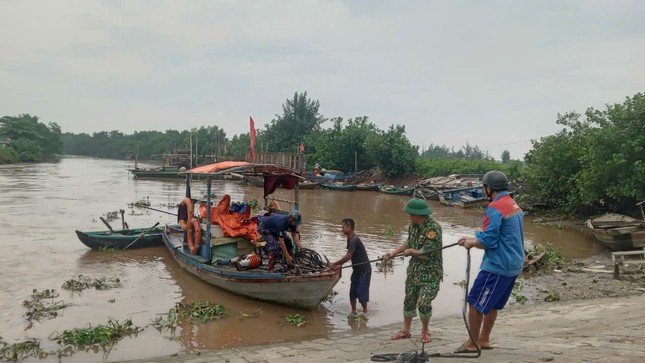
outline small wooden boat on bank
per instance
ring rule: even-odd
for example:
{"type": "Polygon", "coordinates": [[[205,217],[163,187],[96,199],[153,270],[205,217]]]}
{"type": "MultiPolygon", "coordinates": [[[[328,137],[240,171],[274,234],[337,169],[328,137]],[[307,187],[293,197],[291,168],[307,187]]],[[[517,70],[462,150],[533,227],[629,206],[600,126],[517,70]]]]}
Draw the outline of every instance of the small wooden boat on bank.
{"type": "Polygon", "coordinates": [[[640,236],[645,229],[645,222],[625,215],[613,213],[606,213],[606,214],[588,219],[585,224],[591,231],[597,240],[610,250],[617,251],[623,251],[632,250],[636,248],[643,247],[640,236]],[[632,238],[637,235],[636,239],[632,238]],[[636,245],[633,241],[636,240],[636,245]]]}
{"type": "Polygon", "coordinates": [[[478,187],[473,188],[464,188],[448,190],[439,191],[439,200],[441,204],[449,206],[456,206],[464,208],[469,208],[483,206],[488,206],[488,199],[483,194],[482,188],[478,187]]]}
{"type": "MultiPolygon", "coordinates": [[[[264,182],[263,177],[259,176],[258,177],[254,176],[243,176],[235,173],[231,173],[235,176],[241,179],[243,183],[252,185],[258,187],[264,187],[264,182]]],[[[312,182],[305,180],[298,184],[298,188],[302,190],[303,189],[316,189],[321,185],[317,182],[312,182]]]]}
{"type": "Polygon", "coordinates": [[[400,195],[411,196],[414,194],[415,188],[400,188],[390,185],[386,185],[379,187],[379,191],[387,194],[400,195]]]}
{"type": "MultiPolygon", "coordinates": [[[[195,243],[184,240],[184,231],[167,227],[162,233],[163,242],[170,254],[182,269],[212,285],[238,295],[267,302],[309,310],[316,308],[337,283],[340,277],[339,271],[325,267],[318,254],[311,250],[301,250],[295,257],[298,268],[283,266],[271,272],[267,269],[267,259],[261,246],[252,244],[250,239],[228,233],[212,235],[215,229],[226,231],[223,224],[213,224],[213,204],[210,198],[213,177],[233,172],[245,176],[263,177],[265,184],[265,206],[269,196],[279,184],[285,187],[294,186],[295,201],[294,205],[297,210],[298,183],[301,179],[299,175],[291,169],[269,164],[255,164],[244,162],[223,162],[193,169],[187,172],[191,174],[200,174],[207,177],[207,198],[204,210],[206,216],[198,222],[204,232],[201,236],[197,252],[193,254],[187,246],[195,243]],[[249,265],[242,265],[245,260],[249,265]]],[[[187,195],[190,196],[190,178],[186,178],[187,195]]],[[[255,223],[248,219],[246,223],[255,223]]]]}
{"type": "Polygon", "coordinates": [[[322,189],[332,190],[341,191],[352,191],[356,190],[356,185],[346,184],[326,183],[321,183],[320,185],[322,189]]]}
{"type": "Polygon", "coordinates": [[[141,237],[137,242],[127,248],[132,249],[160,246],[163,246],[162,235],[162,227],[152,228],[153,229],[145,228],[126,229],[110,231],[99,231],[85,232],[77,230],[75,231],[80,241],[88,247],[94,250],[105,249],[115,249],[122,250],[138,238],[141,237]]]}
{"type": "Polygon", "coordinates": [[[379,189],[382,185],[381,184],[367,183],[360,183],[355,186],[356,191],[357,190],[366,191],[379,191],[379,189]]]}

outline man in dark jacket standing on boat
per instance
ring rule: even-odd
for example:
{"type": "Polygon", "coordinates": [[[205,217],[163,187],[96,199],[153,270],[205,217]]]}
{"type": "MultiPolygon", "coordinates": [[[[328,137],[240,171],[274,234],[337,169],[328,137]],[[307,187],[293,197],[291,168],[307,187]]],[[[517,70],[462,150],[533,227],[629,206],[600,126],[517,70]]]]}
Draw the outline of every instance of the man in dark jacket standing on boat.
{"type": "Polygon", "coordinates": [[[482,349],[491,349],[490,335],[498,314],[498,310],[503,309],[511,294],[516,279],[522,270],[524,260],[523,211],[511,197],[508,191],[508,179],[504,173],[494,170],[486,173],[482,180],[484,192],[490,201],[485,213],[481,230],[476,231],[475,236],[460,238],[458,244],[468,249],[475,247],[485,250],[479,273],[468,296],[470,335],[475,341],[468,340],[454,352],[463,353],[476,351],[478,347],[482,349]]]}
{"type": "Polygon", "coordinates": [[[350,303],[352,310],[352,315],[356,315],[356,301],[358,300],[361,305],[363,310],[363,314],[366,314],[368,310],[367,304],[369,301],[369,290],[371,278],[371,266],[364,245],[358,236],[354,233],[355,223],[353,219],[345,218],[342,222],[342,229],[343,233],[347,238],[347,253],[342,258],[335,262],[330,264],[330,268],[340,268],[346,262],[351,260],[353,272],[350,279],[351,283],[350,288],[350,303]]]}
{"type": "Polygon", "coordinates": [[[258,231],[266,243],[268,259],[268,269],[271,273],[274,270],[275,260],[281,253],[289,265],[293,265],[294,243],[299,249],[303,249],[299,235],[299,226],[302,221],[301,213],[297,210],[293,210],[287,214],[276,214],[258,217],[258,231]],[[291,237],[286,233],[290,231],[291,237]]]}

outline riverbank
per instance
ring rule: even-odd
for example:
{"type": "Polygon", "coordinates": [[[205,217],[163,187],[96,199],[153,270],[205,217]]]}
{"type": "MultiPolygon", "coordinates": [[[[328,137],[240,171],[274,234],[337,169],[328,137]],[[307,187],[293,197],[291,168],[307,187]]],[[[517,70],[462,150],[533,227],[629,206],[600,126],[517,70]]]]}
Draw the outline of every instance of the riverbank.
{"type": "MultiPolygon", "coordinates": [[[[631,296],[618,298],[605,298],[533,305],[515,306],[502,312],[493,333],[492,350],[483,351],[477,362],[633,362],[645,360],[645,330],[641,327],[645,319],[645,293],[631,296]]],[[[392,341],[388,338],[400,328],[399,324],[342,333],[312,340],[276,345],[265,345],[191,354],[182,354],[159,358],[129,361],[133,363],[154,363],[181,362],[191,363],[212,362],[278,362],[282,363],[309,362],[367,362],[376,354],[411,352],[421,348],[419,342],[420,322],[415,318],[413,325],[413,338],[409,340],[392,341]]],[[[450,352],[455,349],[465,340],[467,335],[461,315],[431,321],[432,342],[424,348],[429,352],[450,352]]],[[[468,362],[472,359],[450,359],[451,362],[468,362]]],[[[429,361],[442,361],[439,357],[429,361]]]]}
{"type": "MultiPolygon", "coordinates": [[[[622,267],[619,279],[614,278],[611,254],[607,252],[590,258],[571,261],[560,266],[525,272],[520,280],[523,287],[511,299],[526,296],[526,303],[509,305],[501,314],[493,334],[493,350],[483,351],[478,362],[632,362],[645,360],[645,330],[641,327],[645,319],[645,271],[622,267]]],[[[413,326],[413,339],[393,342],[388,338],[400,328],[400,323],[373,328],[359,329],[307,340],[297,340],[286,343],[261,345],[195,353],[184,353],[170,356],[131,361],[131,363],[204,362],[263,362],[367,362],[376,354],[411,352],[422,348],[419,342],[420,322],[415,318],[413,326]]],[[[467,338],[462,316],[457,314],[431,321],[432,343],[424,348],[429,352],[451,352],[467,338]]],[[[451,362],[467,362],[471,359],[450,359],[451,362]]]]}

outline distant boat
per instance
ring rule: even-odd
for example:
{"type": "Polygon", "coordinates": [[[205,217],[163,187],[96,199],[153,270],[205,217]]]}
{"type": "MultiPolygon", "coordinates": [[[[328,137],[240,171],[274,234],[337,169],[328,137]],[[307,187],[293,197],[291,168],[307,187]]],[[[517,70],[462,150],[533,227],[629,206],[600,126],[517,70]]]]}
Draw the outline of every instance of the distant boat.
{"type": "Polygon", "coordinates": [[[379,191],[388,194],[400,195],[411,196],[414,194],[415,188],[401,188],[395,187],[391,185],[380,186],[379,191]]]}
{"type": "MultiPolygon", "coordinates": [[[[235,173],[231,173],[231,175],[235,176],[242,179],[244,183],[259,187],[264,187],[264,180],[262,176],[245,176],[235,173]]],[[[298,189],[314,189],[321,185],[317,182],[311,182],[306,180],[298,183],[298,189]]]]}
{"type": "Polygon", "coordinates": [[[163,245],[161,233],[163,227],[152,228],[154,229],[142,228],[126,229],[111,231],[99,231],[85,232],[77,230],[75,231],[80,241],[88,247],[94,250],[105,249],[116,249],[121,250],[140,237],[143,232],[147,231],[136,243],[128,248],[132,249],[159,246],[163,245]]]}
{"type": "Polygon", "coordinates": [[[639,247],[643,247],[642,232],[645,231],[645,222],[625,215],[613,213],[607,213],[597,217],[591,218],[586,221],[586,225],[591,231],[597,240],[612,251],[619,251],[632,250],[639,247]],[[636,239],[636,245],[634,242],[636,239]]]}
{"type": "Polygon", "coordinates": [[[345,191],[352,191],[356,190],[356,185],[349,184],[349,185],[345,184],[325,183],[321,183],[321,188],[330,190],[345,191]]]}
{"type": "Polygon", "coordinates": [[[355,186],[356,188],[356,190],[369,191],[379,191],[379,189],[382,185],[381,184],[367,183],[360,183],[355,186]]]}
{"type": "Polygon", "coordinates": [[[488,205],[488,199],[483,195],[482,188],[478,187],[471,188],[464,188],[439,191],[439,200],[441,204],[451,206],[456,206],[464,208],[468,208],[488,205]]]}

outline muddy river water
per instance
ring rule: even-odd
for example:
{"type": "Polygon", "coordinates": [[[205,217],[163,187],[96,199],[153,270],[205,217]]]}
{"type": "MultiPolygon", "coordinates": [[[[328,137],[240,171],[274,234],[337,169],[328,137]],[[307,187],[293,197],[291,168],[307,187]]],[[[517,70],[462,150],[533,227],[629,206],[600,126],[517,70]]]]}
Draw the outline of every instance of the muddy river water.
{"type": "MultiPolygon", "coordinates": [[[[172,216],[158,212],[128,208],[128,204],[148,197],[152,207],[175,212],[166,206],[180,202],[186,188],[182,181],[134,180],[127,170],[133,164],[127,161],[74,157],[65,157],[60,163],[0,166],[0,232],[3,250],[0,254],[0,337],[10,344],[30,338],[37,338],[45,350],[56,350],[60,346],[47,338],[65,330],[105,324],[110,318],[120,321],[131,318],[134,325],[144,328],[137,336],[121,340],[109,354],[81,352],[62,359],[66,362],[89,362],[116,361],[165,355],[188,350],[215,350],[226,347],[301,340],[334,332],[380,326],[401,321],[405,262],[398,259],[392,272],[380,274],[373,265],[369,321],[360,327],[348,321],[349,306],[348,295],[350,270],[346,268],[335,290],[339,294],[330,302],[326,302],[313,311],[301,311],[250,300],[219,290],[182,271],[163,247],[115,252],[91,251],[77,239],[74,230],[106,230],[98,217],[112,211],[126,210],[125,220],[132,227],[150,227],[156,222],[163,224],[176,222],[172,216]],[[224,305],[229,313],[226,317],[206,323],[185,324],[173,331],[159,331],[152,326],[153,320],[180,302],[188,303],[203,299],[224,305]],[[33,289],[56,289],[65,303],[72,304],[53,319],[27,324],[22,302],[30,297],[33,289]],[[60,289],[64,282],[79,275],[120,278],[123,287],[109,290],[86,290],[78,294],[60,289]],[[290,325],[284,319],[291,314],[302,314],[309,323],[301,328],[290,325]],[[260,309],[261,315],[250,319],[239,313],[250,314],[260,309]]],[[[375,259],[405,240],[409,219],[401,211],[408,198],[375,192],[350,192],[319,190],[301,190],[300,199],[304,222],[301,230],[304,244],[334,260],[345,254],[345,240],[340,228],[341,218],[350,217],[356,220],[356,232],[366,245],[369,257],[375,259]]],[[[590,236],[578,231],[531,223],[528,216],[524,234],[527,244],[553,242],[567,258],[585,257],[603,250],[590,236]]],[[[434,317],[460,315],[463,291],[457,284],[465,278],[466,251],[462,248],[456,247],[444,250],[445,277],[439,295],[434,304],[434,317]]],[[[432,201],[433,217],[442,225],[444,245],[456,242],[459,237],[471,234],[481,223],[482,210],[465,210],[444,206],[432,201]]],[[[230,194],[232,201],[262,199],[262,189],[230,181],[215,181],[213,190],[217,195],[230,194]]],[[[482,251],[473,251],[473,275],[478,270],[482,251]]],[[[194,181],[193,190],[203,195],[206,188],[204,182],[194,181]]],[[[281,198],[292,199],[291,191],[280,190],[276,193],[281,198]]],[[[121,226],[121,219],[110,222],[114,227],[121,226]]],[[[58,361],[53,356],[44,361],[58,361]]]]}

